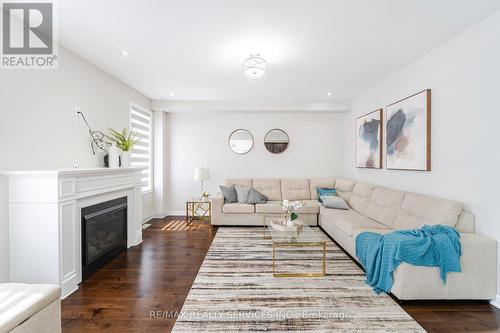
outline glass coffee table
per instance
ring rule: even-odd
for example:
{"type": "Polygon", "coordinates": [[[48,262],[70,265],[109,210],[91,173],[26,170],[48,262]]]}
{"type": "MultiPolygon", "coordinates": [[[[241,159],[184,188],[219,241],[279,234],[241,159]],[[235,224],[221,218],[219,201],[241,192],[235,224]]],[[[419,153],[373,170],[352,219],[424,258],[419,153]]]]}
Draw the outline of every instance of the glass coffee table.
{"type": "Polygon", "coordinates": [[[270,237],[264,237],[272,240],[273,245],[272,256],[272,261],[273,277],[323,277],[326,273],[326,242],[320,238],[318,234],[304,222],[300,218],[294,221],[295,226],[291,227],[285,227],[284,222],[285,220],[283,216],[264,216],[264,224],[270,237]],[[311,250],[311,248],[319,247],[322,252],[322,272],[304,272],[292,273],[278,272],[276,266],[276,253],[279,248],[289,248],[292,247],[302,250],[311,250]]]}

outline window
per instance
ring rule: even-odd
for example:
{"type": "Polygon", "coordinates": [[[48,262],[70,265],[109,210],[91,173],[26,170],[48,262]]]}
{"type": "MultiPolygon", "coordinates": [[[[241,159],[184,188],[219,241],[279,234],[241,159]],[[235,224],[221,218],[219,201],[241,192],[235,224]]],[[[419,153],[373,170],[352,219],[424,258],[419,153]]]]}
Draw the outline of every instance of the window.
{"type": "Polygon", "coordinates": [[[142,171],[142,185],[143,183],[142,192],[148,192],[152,191],[152,172],[153,174],[152,166],[152,142],[153,138],[152,133],[152,112],[131,103],[130,108],[130,126],[134,134],[136,141],[131,154],[131,165],[134,167],[140,167],[144,168],[142,171]]]}

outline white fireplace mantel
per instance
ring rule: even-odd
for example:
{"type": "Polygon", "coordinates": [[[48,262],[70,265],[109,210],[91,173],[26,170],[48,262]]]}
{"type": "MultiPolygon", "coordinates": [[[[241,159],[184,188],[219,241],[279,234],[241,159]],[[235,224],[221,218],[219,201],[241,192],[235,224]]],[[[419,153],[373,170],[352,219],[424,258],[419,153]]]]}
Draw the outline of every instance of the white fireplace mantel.
{"type": "Polygon", "coordinates": [[[127,197],[127,248],[142,243],[141,168],[88,168],[81,169],[38,170],[26,171],[10,171],[0,172],[9,179],[9,227],[10,273],[11,282],[56,284],[61,286],[63,298],[78,289],[78,284],[82,281],[81,262],[81,208],[122,197],[127,197]]]}

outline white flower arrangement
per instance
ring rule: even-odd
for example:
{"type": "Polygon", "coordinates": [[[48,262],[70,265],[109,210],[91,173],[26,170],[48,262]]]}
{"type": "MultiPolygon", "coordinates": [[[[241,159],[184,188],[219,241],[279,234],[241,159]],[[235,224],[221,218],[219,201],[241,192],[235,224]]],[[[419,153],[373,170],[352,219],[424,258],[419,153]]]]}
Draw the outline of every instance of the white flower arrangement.
{"type": "MultiPolygon", "coordinates": [[[[300,201],[295,201],[283,200],[280,204],[280,205],[286,216],[290,214],[290,216],[289,220],[292,221],[298,218],[298,215],[296,214],[296,210],[304,206],[304,202],[300,201]]],[[[289,218],[285,219],[288,220],[288,219],[289,218]]]]}
{"type": "Polygon", "coordinates": [[[295,201],[283,200],[280,204],[281,208],[288,213],[292,213],[297,211],[296,210],[304,206],[304,202],[300,201],[295,201]]]}

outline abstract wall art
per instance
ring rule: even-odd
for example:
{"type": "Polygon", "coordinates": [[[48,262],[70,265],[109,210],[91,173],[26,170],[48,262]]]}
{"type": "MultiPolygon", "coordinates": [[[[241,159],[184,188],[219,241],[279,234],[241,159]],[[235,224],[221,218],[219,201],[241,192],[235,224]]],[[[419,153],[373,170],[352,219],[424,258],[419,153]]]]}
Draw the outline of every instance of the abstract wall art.
{"type": "Polygon", "coordinates": [[[390,105],[386,107],[386,169],[415,170],[431,171],[430,139],[431,109],[431,90],[427,89],[390,105]]]}
{"type": "Polygon", "coordinates": [[[356,167],[363,168],[382,168],[382,123],[383,113],[382,109],[380,109],[357,118],[356,123],[357,134],[356,145],[356,167]]]}

